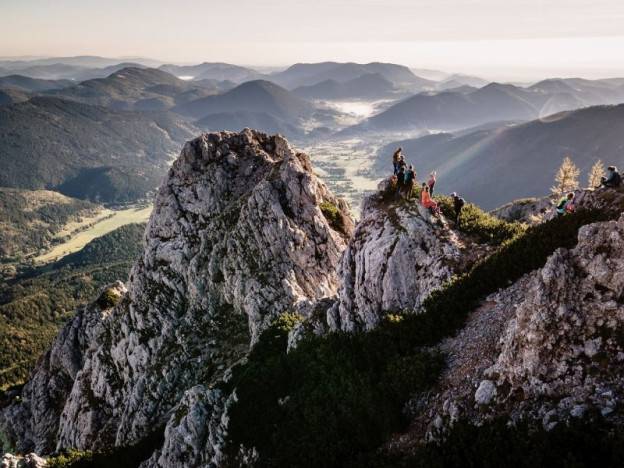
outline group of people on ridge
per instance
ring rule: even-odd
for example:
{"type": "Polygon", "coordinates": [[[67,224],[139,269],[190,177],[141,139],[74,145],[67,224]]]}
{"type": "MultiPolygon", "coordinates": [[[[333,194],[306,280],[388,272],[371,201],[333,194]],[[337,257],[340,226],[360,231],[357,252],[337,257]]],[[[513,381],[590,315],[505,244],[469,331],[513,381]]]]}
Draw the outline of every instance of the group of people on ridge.
{"type": "MultiPolygon", "coordinates": [[[[403,195],[408,200],[411,198],[416,180],[416,172],[412,164],[408,166],[402,153],[402,149],[400,146],[392,155],[394,172],[393,179],[393,185],[396,184],[396,197],[403,195]]],[[[427,181],[422,183],[420,201],[421,205],[435,215],[439,217],[440,209],[437,202],[432,198],[436,182],[437,172],[432,170],[427,181]]],[[[458,196],[454,191],[452,195],[455,214],[455,222],[459,228],[460,213],[465,203],[464,199],[458,196]]]]}
{"type": "MultiPolygon", "coordinates": [[[[412,164],[408,166],[403,155],[401,146],[392,154],[394,173],[392,179],[392,186],[396,185],[396,197],[404,195],[407,200],[411,199],[414,186],[416,182],[416,172],[412,164]]],[[[437,202],[432,198],[436,181],[436,171],[432,171],[429,175],[428,182],[422,182],[420,202],[423,207],[431,211],[432,214],[439,216],[440,210],[437,202]]],[[[608,166],[606,176],[601,177],[601,183],[600,187],[615,188],[619,187],[622,183],[622,178],[616,166],[608,166]]],[[[560,199],[555,207],[557,215],[561,216],[575,211],[575,196],[574,192],[569,192],[560,199]]],[[[460,224],[460,213],[466,201],[454,191],[451,195],[455,214],[455,223],[458,228],[460,224]]]]}

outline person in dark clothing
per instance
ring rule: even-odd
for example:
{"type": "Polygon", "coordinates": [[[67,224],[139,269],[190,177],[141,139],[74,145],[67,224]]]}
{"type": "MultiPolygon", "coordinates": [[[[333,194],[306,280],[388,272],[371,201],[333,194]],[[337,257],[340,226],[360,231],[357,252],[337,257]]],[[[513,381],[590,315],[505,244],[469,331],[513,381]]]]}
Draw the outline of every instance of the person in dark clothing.
{"type": "Polygon", "coordinates": [[[436,182],[437,171],[432,171],[429,176],[429,178],[427,184],[429,187],[429,192],[432,197],[434,193],[434,189],[436,182]]]}
{"type": "Polygon", "coordinates": [[[459,197],[457,193],[453,192],[451,196],[452,196],[453,204],[455,215],[455,223],[457,228],[461,227],[460,226],[460,217],[462,209],[465,204],[465,200],[461,197],[459,197]]]}
{"type": "Polygon", "coordinates": [[[393,163],[394,175],[397,175],[400,161],[403,159],[402,154],[402,149],[400,146],[393,154],[393,163]]]}
{"type": "Polygon", "coordinates": [[[404,190],[406,195],[406,199],[410,201],[414,185],[416,176],[416,172],[411,164],[408,169],[405,173],[404,182],[404,190]]]}
{"type": "Polygon", "coordinates": [[[405,183],[405,169],[403,165],[399,165],[398,171],[396,175],[397,177],[397,190],[396,195],[399,196],[402,191],[403,191],[405,183]]]}
{"type": "Polygon", "coordinates": [[[607,169],[607,176],[601,178],[601,185],[603,186],[612,188],[619,187],[622,181],[621,175],[615,166],[609,166],[607,169]]]}

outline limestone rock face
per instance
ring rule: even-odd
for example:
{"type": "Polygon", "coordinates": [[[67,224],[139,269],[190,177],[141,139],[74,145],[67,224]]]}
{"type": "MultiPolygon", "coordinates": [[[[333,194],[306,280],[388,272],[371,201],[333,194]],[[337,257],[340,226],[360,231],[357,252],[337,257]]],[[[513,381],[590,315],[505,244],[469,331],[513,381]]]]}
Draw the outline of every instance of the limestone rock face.
{"type": "Polygon", "coordinates": [[[454,274],[463,270],[466,258],[462,254],[465,246],[456,233],[447,227],[445,221],[433,217],[415,201],[398,203],[384,201],[383,195],[384,187],[380,186],[380,193],[367,198],[363,204],[362,217],[356,228],[340,265],[340,273],[342,280],[338,303],[329,311],[329,320],[333,327],[348,331],[370,329],[376,326],[385,313],[416,309],[431,292],[438,288],[454,274]]]}
{"type": "Polygon", "coordinates": [[[477,424],[499,415],[513,420],[528,419],[549,429],[557,424],[583,415],[590,409],[622,423],[622,402],[624,398],[624,306],[622,299],[624,291],[624,219],[623,215],[619,220],[592,224],[579,229],[577,246],[572,250],[558,249],[548,260],[543,268],[525,276],[508,288],[491,295],[472,314],[463,330],[456,336],[445,341],[440,347],[449,357],[448,367],[435,391],[413,402],[411,406],[420,408],[412,429],[416,435],[409,440],[431,437],[463,417],[477,424]]]}
{"type": "MultiPolygon", "coordinates": [[[[99,449],[136,442],[152,431],[166,429],[165,446],[153,458],[151,465],[178,466],[172,461],[182,456],[204,461],[218,456],[219,423],[229,397],[209,389],[230,367],[244,357],[263,329],[279,314],[307,308],[321,298],[335,295],[338,288],[337,266],[353,225],[345,203],[333,196],[313,172],[307,155],[295,152],[283,138],[246,130],[240,133],[224,132],[204,135],[186,144],[158,193],[145,236],[146,250],[131,271],[127,292],[119,304],[97,320],[97,325],[81,330],[56,360],[66,367],[59,384],[52,387],[43,382],[58,374],[48,361],[41,363],[26,388],[27,404],[15,403],[1,411],[2,432],[12,425],[12,439],[45,453],[55,448],[99,449]],[[342,222],[329,224],[319,205],[331,204],[342,222]],[[216,422],[208,428],[198,426],[198,414],[216,422]]],[[[78,314],[56,341],[47,361],[68,338],[62,337],[81,324],[78,314]]]]}
{"type": "Polygon", "coordinates": [[[559,250],[552,255],[544,267],[535,275],[529,291],[501,338],[501,351],[494,365],[485,372],[492,377],[500,391],[497,403],[510,403],[520,395],[528,403],[510,408],[511,414],[529,413],[544,420],[545,427],[561,419],[568,418],[571,410],[578,406],[591,407],[599,410],[605,416],[614,412],[624,396],[624,342],[622,338],[624,330],[624,305],[622,301],[624,289],[624,216],[617,221],[598,223],[580,228],[578,246],[571,251],[559,250]]]}
{"type": "Polygon", "coordinates": [[[38,456],[34,453],[30,453],[22,457],[9,454],[5,454],[0,461],[0,468],[43,468],[48,465],[46,460],[38,456]]]}
{"type": "MultiPolygon", "coordinates": [[[[111,313],[113,304],[99,300],[89,306],[78,311],[74,317],[60,332],[49,351],[42,357],[30,379],[21,392],[21,402],[7,407],[0,412],[0,428],[13,443],[19,452],[34,450],[38,453],[48,453],[54,450],[59,426],[59,409],[64,403],[72,387],[73,382],[84,363],[85,353],[98,334],[100,325],[111,313]]],[[[102,293],[102,298],[107,293],[120,299],[127,291],[122,282],[117,282],[102,293]]]]}

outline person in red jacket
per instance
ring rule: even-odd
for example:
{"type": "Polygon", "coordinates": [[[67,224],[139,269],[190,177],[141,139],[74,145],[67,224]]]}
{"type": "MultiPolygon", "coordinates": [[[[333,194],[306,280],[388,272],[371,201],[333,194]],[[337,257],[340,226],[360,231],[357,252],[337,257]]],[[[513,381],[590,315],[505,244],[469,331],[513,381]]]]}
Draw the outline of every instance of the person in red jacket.
{"type": "Polygon", "coordinates": [[[439,215],[439,211],[438,204],[431,198],[428,185],[425,183],[422,184],[421,199],[421,204],[426,208],[430,210],[434,215],[439,215]]]}

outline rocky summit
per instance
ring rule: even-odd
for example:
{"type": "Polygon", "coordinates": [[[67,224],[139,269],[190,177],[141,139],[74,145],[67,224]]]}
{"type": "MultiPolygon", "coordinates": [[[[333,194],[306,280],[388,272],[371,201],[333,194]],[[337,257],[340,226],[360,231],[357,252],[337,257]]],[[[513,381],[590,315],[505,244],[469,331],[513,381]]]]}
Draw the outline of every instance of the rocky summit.
{"type": "MultiPolygon", "coordinates": [[[[159,191],[145,235],[145,252],[132,271],[126,288],[119,283],[103,293],[105,298],[82,310],[66,325],[51,349],[38,364],[19,401],[4,409],[0,418],[1,430],[19,452],[49,453],[61,448],[98,449],[129,444],[166,425],[177,403],[204,404],[209,418],[216,405],[223,412],[223,397],[207,389],[226,375],[228,368],[244,357],[265,327],[280,313],[304,311],[312,302],[337,293],[339,281],[336,269],[353,225],[345,202],[336,198],[314,174],[307,155],[294,151],[283,138],[246,130],[241,133],[219,133],[202,136],[186,144],[159,191]],[[330,223],[319,206],[331,205],[335,210],[330,223]]],[[[167,439],[163,451],[177,444],[167,439]]]]}
{"type": "Polygon", "coordinates": [[[379,184],[378,192],[366,198],[363,204],[361,217],[342,259],[339,272],[342,280],[337,302],[329,313],[329,320],[334,328],[348,331],[369,330],[375,327],[386,314],[409,310],[416,311],[431,292],[456,275],[466,271],[468,260],[474,253],[467,249],[468,241],[461,234],[449,228],[448,224],[435,218],[416,201],[408,203],[396,203],[396,196],[390,192],[387,178],[379,184]]]}
{"type": "Polygon", "coordinates": [[[443,215],[433,216],[416,201],[399,198],[386,179],[363,203],[361,220],[355,227],[346,203],[333,195],[315,174],[308,156],[293,149],[285,139],[249,130],[204,134],[186,144],[158,192],[145,235],[145,249],[126,282],[107,286],[93,303],[77,311],[36,366],[26,384],[0,395],[0,443],[19,455],[4,455],[3,466],[44,463],[37,456],[51,457],[74,449],[107,455],[143,450],[134,467],[246,466],[343,466],[384,453],[413,454],[428,443],[443,441],[460,420],[479,428],[500,417],[511,426],[524,420],[545,431],[596,414],[616,427],[622,426],[624,340],[624,254],[624,192],[616,190],[579,191],[576,213],[553,218],[550,200],[515,203],[496,213],[502,217],[524,219],[531,227],[498,220],[470,204],[465,205],[461,228],[445,216],[453,206],[449,198],[438,198],[443,215]]]}

